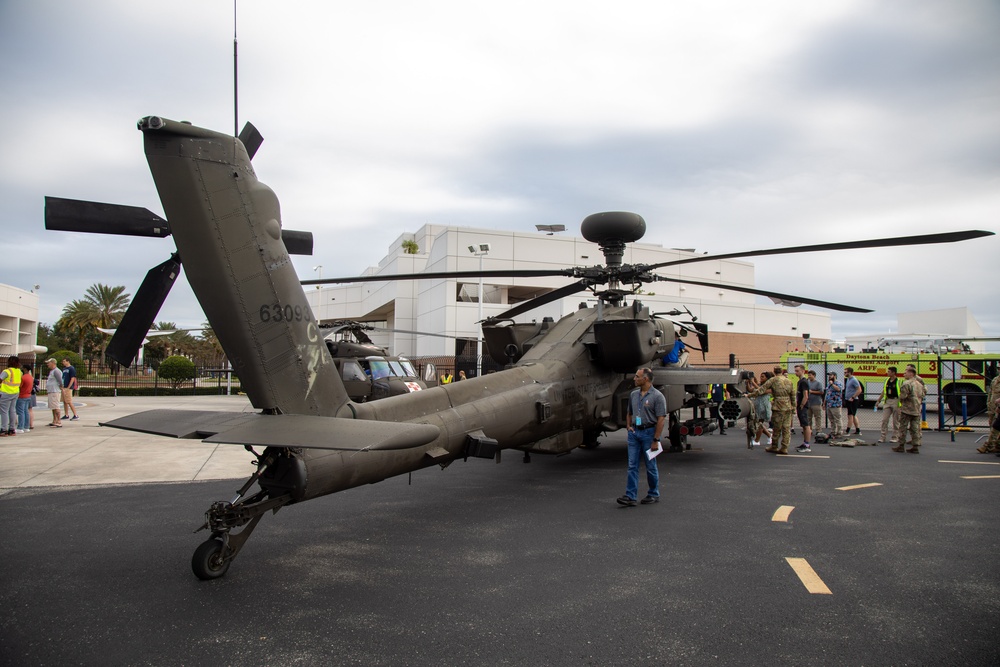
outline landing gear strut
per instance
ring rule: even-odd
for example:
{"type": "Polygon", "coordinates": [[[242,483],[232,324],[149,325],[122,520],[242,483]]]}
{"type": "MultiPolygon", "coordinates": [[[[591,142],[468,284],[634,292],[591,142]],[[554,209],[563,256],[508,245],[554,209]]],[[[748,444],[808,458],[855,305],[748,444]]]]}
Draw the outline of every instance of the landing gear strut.
{"type": "Polygon", "coordinates": [[[247,449],[257,457],[257,470],[240,489],[231,501],[215,501],[206,513],[206,522],[194,532],[206,529],[212,530],[212,536],[195,550],[191,563],[193,572],[199,579],[206,580],[218,578],[224,575],[258,523],[267,511],[275,511],[292,500],[291,493],[271,498],[265,489],[251,496],[243,497],[274,460],[274,455],[263,457],[246,445],[247,449]],[[239,533],[232,533],[233,528],[244,527],[239,533]]]}

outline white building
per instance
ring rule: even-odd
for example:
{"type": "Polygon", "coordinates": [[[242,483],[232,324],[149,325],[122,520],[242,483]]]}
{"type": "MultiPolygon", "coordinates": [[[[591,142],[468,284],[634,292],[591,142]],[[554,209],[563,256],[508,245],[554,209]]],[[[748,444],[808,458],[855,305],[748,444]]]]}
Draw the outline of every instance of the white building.
{"type": "MultiPolygon", "coordinates": [[[[316,316],[319,320],[354,319],[403,330],[448,334],[474,342],[479,336],[480,305],[483,318],[501,314],[515,304],[563,286],[575,279],[561,276],[537,278],[488,278],[483,280],[483,298],[480,304],[478,278],[367,282],[305,289],[316,316]]],[[[556,269],[604,264],[605,258],[597,245],[579,237],[427,225],[412,234],[404,234],[395,240],[378,265],[367,269],[364,275],[489,270],[556,269]],[[405,240],[417,243],[418,254],[406,254],[402,248],[405,240]],[[480,247],[489,245],[488,253],[477,252],[480,247]]],[[[713,331],[801,338],[805,333],[816,339],[829,339],[832,331],[829,313],[756,303],[756,296],[727,289],[726,285],[754,287],[754,264],[738,260],[710,260],[657,270],[659,275],[720,283],[722,287],[706,287],[665,282],[644,285],[639,299],[656,313],[686,307],[713,331]]],[[[394,353],[415,356],[448,356],[460,353],[466,343],[444,338],[397,333],[376,338],[377,343],[388,346],[394,353]]],[[[634,243],[628,245],[622,262],[627,264],[664,262],[696,256],[692,251],[665,248],[658,244],[634,243]]],[[[558,319],[576,310],[581,302],[594,297],[586,291],[540,307],[518,317],[517,321],[539,320],[546,315],[558,319]]],[[[464,351],[474,355],[476,347],[464,351]]]]}
{"type": "MultiPolygon", "coordinates": [[[[901,353],[924,349],[931,343],[944,339],[960,340],[985,337],[985,333],[967,306],[954,308],[898,313],[896,332],[891,332],[850,336],[846,340],[847,349],[851,351],[876,348],[883,339],[888,345],[882,349],[888,352],[901,353]]],[[[974,352],[986,352],[986,342],[968,341],[968,346],[974,352]]]]}
{"type": "Polygon", "coordinates": [[[0,284],[0,358],[12,355],[35,354],[38,326],[39,301],[38,294],[11,286],[0,284]]]}

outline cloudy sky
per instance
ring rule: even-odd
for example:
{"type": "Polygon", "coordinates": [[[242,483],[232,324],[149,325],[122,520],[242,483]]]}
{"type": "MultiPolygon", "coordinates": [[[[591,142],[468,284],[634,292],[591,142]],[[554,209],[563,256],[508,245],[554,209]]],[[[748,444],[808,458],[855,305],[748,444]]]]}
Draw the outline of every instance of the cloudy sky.
{"type": "MultiPolygon", "coordinates": [[[[295,260],[301,276],[355,275],[382,258],[390,241],[427,223],[532,231],[535,224],[564,224],[573,231],[590,212],[630,209],[646,217],[646,241],[719,253],[758,248],[971,229],[1000,230],[1000,3],[993,0],[899,1],[704,0],[700,2],[510,0],[500,5],[464,0],[353,2],[240,0],[238,7],[240,124],[251,119],[266,138],[254,161],[258,177],[278,192],[286,227],[313,231],[316,255],[295,260]]],[[[146,270],[169,256],[171,241],[43,231],[44,195],[137,205],[161,213],[134,121],[153,114],[232,132],[233,1],[178,0],[157,4],[104,0],[1,0],[0,5],[0,147],[0,218],[6,244],[0,282],[26,288],[41,284],[41,321],[54,323],[64,305],[97,281],[136,290],[146,270]]],[[[895,330],[896,312],[968,306],[989,334],[1000,335],[1000,240],[995,237],[962,244],[755,260],[758,287],[875,308],[870,315],[833,314],[834,336],[895,330]]],[[[197,326],[205,317],[182,279],[157,319],[197,326]]]]}

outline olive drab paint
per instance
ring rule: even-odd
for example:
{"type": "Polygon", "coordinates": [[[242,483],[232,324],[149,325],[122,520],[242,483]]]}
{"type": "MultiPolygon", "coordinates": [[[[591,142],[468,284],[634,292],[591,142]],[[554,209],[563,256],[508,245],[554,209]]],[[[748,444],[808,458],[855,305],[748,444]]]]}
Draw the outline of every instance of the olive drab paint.
{"type": "Polygon", "coordinates": [[[147,160],[189,282],[253,405],[263,411],[332,416],[349,400],[330,357],[281,237],[280,203],[271,189],[258,181],[243,144],[234,137],[153,116],[140,120],[147,160]]]}

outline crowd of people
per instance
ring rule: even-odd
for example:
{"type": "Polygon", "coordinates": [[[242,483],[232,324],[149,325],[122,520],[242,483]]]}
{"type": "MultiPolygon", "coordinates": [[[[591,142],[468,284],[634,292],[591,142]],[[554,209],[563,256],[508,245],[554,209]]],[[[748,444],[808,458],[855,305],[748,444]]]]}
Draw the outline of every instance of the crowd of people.
{"type": "MultiPolygon", "coordinates": [[[[37,397],[40,387],[40,378],[36,377],[31,366],[22,363],[15,354],[7,358],[6,367],[0,374],[0,437],[10,437],[28,433],[35,428],[34,409],[37,405],[37,397]]],[[[61,370],[55,358],[46,359],[47,371],[45,381],[47,407],[52,411],[52,420],[47,426],[51,428],[61,428],[63,420],[75,421],[79,419],[73,400],[73,393],[78,387],[77,372],[69,359],[63,358],[61,370]]]]}
{"type": "MultiPolygon", "coordinates": [[[[753,446],[760,446],[762,436],[768,437],[766,451],[787,456],[791,444],[792,418],[797,417],[804,441],[795,449],[799,453],[809,453],[817,435],[825,441],[851,436],[852,426],[856,437],[862,434],[857,414],[862,403],[863,389],[850,366],[844,369],[844,383],[839,382],[836,373],[828,373],[825,386],[817,378],[817,373],[800,364],[794,366],[795,384],[788,376],[787,369],[775,365],[773,372],[763,372],[759,381],[754,375],[747,381],[748,397],[754,404],[754,422],[751,426],[753,446]],[[821,435],[824,413],[829,425],[829,432],[821,435]]],[[[889,376],[875,407],[883,410],[879,443],[891,442],[896,444],[891,451],[917,453],[921,444],[921,410],[927,389],[911,363],[906,367],[903,378],[899,378],[895,367],[888,368],[889,376]]],[[[994,406],[1000,398],[1000,388],[994,398],[992,391],[989,401],[994,406]]]]}
{"type": "MultiPolygon", "coordinates": [[[[791,443],[793,416],[797,417],[804,441],[795,449],[799,453],[809,453],[811,442],[847,438],[861,434],[857,413],[863,401],[863,387],[855,377],[853,368],[846,367],[842,384],[835,373],[828,373],[825,385],[819,381],[815,370],[807,370],[802,364],[794,366],[795,382],[789,377],[787,370],[779,366],[757,378],[751,373],[747,381],[746,397],[754,403],[748,425],[752,446],[760,446],[763,437],[768,437],[765,451],[788,456],[791,443]],[[824,414],[830,431],[822,434],[824,414]]],[[[659,475],[655,458],[662,450],[661,439],[664,431],[667,411],[664,396],[652,385],[653,375],[650,368],[641,368],[633,378],[636,387],[630,394],[626,418],[628,449],[628,461],[625,494],[615,500],[618,504],[628,507],[659,502],[659,475]],[[640,467],[645,467],[648,490],[646,497],[639,500],[640,467]]],[[[901,378],[892,366],[875,407],[883,409],[878,443],[894,442],[893,452],[917,454],[922,443],[922,404],[928,392],[914,365],[908,364],[901,378]]],[[[991,382],[989,395],[991,434],[987,445],[979,450],[1000,452],[1000,376],[991,382]]],[[[714,403],[720,403],[730,396],[725,385],[713,385],[710,397],[714,403]]],[[[722,420],[721,412],[713,411],[712,417],[722,420]]]]}

